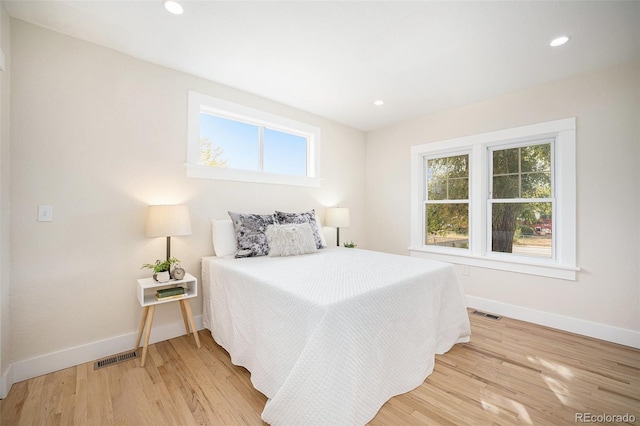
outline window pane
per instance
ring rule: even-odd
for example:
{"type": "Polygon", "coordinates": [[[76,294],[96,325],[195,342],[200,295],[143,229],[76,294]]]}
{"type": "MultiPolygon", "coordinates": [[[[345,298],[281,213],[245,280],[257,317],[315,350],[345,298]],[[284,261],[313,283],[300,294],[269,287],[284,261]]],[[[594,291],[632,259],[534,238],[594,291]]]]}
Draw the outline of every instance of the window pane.
{"type": "Polygon", "coordinates": [[[469,238],[468,234],[469,224],[469,205],[466,203],[448,203],[446,204],[425,204],[426,226],[425,245],[432,245],[469,249],[469,238]]]}
{"type": "Polygon", "coordinates": [[[525,256],[552,258],[552,202],[542,203],[492,203],[492,252],[512,253],[525,256]]]}
{"type": "Polygon", "coordinates": [[[204,113],[200,113],[200,133],[201,139],[200,164],[216,166],[223,166],[236,169],[259,170],[259,130],[258,126],[211,115],[204,113]],[[206,155],[208,149],[211,155],[206,155]]]}
{"type": "Polygon", "coordinates": [[[430,200],[442,200],[446,199],[446,185],[447,175],[446,158],[439,158],[435,159],[431,159],[427,161],[427,198],[430,200]]]}
{"type": "Polygon", "coordinates": [[[468,178],[457,178],[449,180],[449,188],[448,199],[453,200],[458,200],[462,199],[464,200],[468,199],[468,192],[469,194],[468,185],[468,178]]]}
{"type": "Polygon", "coordinates": [[[449,175],[450,178],[461,177],[468,177],[468,172],[469,168],[468,161],[468,155],[460,155],[458,156],[450,157],[446,158],[449,175]]]}
{"type": "Polygon", "coordinates": [[[221,147],[216,145],[208,139],[204,137],[200,137],[199,153],[199,157],[198,164],[203,165],[215,167],[227,167],[227,161],[223,157],[223,152],[221,147]]]}
{"type": "Polygon", "coordinates": [[[519,188],[519,177],[516,173],[516,175],[511,175],[493,176],[493,199],[519,198],[520,193],[519,188]]]}
{"type": "Polygon", "coordinates": [[[445,200],[447,195],[446,186],[446,180],[439,177],[435,177],[428,180],[428,200],[445,200]]]}
{"type": "Polygon", "coordinates": [[[551,198],[551,174],[547,172],[545,173],[531,173],[522,175],[522,198],[551,198]]]}
{"type": "Polygon", "coordinates": [[[469,166],[468,164],[469,156],[467,154],[456,156],[439,158],[427,160],[427,200],[439,200],[468,199],[468,184],[469,166]]]}
{"type": "Polygon", "coordinates": [[[498,175],[514,173],[519,173],[519,148],[513,148],[509,149],[499,150],[493,151],[493,172],[494,176],[498,175]]]}
{"type": "Polygon", "coordinates": [[[530,172],[542,172],[544,171],[549,172],[551,169],[551,144],[543,144],[541,145],[534,145],[521,148],[521,170],[523,173],[530,172]]]}
{"type": "Polygon", "coordinates": [[[492,157],[493,161],[492,199],[518,198],[546,198],[551,197],[551,143],[493,151],[492,157]]]}
{"type": "Polygon", "coordinates": [[[265,128],[263,136],[264,149],[263,170],[269,172],[289,175],[306,176],[307,172],[307,138],[300,136],[265,128]]]}

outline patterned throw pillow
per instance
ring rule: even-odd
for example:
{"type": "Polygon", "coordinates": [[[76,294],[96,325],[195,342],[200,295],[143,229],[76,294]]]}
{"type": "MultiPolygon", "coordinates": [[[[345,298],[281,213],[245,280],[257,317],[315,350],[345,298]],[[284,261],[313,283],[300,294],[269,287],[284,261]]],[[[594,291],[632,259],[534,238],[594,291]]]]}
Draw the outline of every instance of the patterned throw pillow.
{"type": "Polygon", "coordinates": [[[311,227],[309,223],[304,223],[300,224],[295,224],[273,225],[268,226],[265,233],[268,241],[270,257],[287,256],[293,256],[313,253],[317,251],[315,239],[311,227]]]}
{"type": "Polygon", "coordinates": [[[288,213],[277,211],[274,213],[278,224],[294,224],[309,223],[313,233],[316,244],[316,248],[319,249],[326,248],[327,246],[322,232],[319,228],[318,222],[316,217],[315,210],[312,209],[311,211],[299,213],[288,213]]]}
{"type": "Polygon", "coordinates": [[[268,226],[276,223],[274,215],[247,214],[232,212],[227,212],[232,220],[236,237],[237,244],[235,258],[262,256],[269,254],[269,249],[265,232],[268,226]]]}

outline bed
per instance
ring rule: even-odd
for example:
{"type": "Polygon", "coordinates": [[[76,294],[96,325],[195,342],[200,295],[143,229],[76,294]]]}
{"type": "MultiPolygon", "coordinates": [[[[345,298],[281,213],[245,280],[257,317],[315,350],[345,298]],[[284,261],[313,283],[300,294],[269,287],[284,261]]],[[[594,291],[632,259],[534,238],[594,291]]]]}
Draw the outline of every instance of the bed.
{"type": "Polygon", "coordinates": [[[235,258],[231,256],[202,258],[203,326],[210,330],[215,341],[229,353],[233,363],[249,369],[254,387],[268,397],[261,419],[272,425],[363,425],[373,418],[384,403],[393,396],[410,391],[420,385],[433,370],[436,354],[444,354],[457,343],[470,341],[470,329],[464,295],[451,264],[410,257],[357,249],[336,247],[296,256],[235,258]]]}

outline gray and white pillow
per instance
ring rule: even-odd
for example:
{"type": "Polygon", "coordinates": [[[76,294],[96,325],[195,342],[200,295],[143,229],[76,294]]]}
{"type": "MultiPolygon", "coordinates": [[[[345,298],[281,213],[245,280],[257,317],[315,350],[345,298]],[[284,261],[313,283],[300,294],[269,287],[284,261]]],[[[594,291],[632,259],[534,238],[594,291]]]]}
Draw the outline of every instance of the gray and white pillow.
{"type": "Polygon", "coordinates": [[[316,216],[315,211],[313,209],[307,212],[297,213],[289,213],[277,211],[274,213],[278,224],[294,224],[309,223],[313,233],[317,249],[327,248],[325,239],[316,216]]]}
{"type": "Polygon", "coordinates": [[[315,239],[311,227],[309,223],[304,223],[300,224],[269,225],[265,231],[269,247],[269,257],[288,256],[292,256],[313,253],[317,251],[315,239]]]}
{"type": "Polygon", "coordinates": [[[263,256],[269,254],[269,248],[265,232],[268,226],[276,223],[274,215],[247,214],[232,212],[228,212],[233,224],[236,237],[236,258],[263,256]]]}

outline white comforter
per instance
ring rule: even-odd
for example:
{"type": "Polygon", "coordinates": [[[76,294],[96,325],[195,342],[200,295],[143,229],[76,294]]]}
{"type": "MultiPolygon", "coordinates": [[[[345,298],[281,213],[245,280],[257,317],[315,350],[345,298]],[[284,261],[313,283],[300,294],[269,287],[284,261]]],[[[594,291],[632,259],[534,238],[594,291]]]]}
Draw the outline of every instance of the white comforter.
{"type": "Polygon", "coordinates": [[[470,329],[463,293],[455,275],[453,265],[428,260],[356,249],[332,248],[301,256],[276,258],[264,257],[235,259],[203,258],[204,326],[212,331],[213,339],[229,352],[233,363],[249,369],[254,387],[269,398],[262,414],[263,421],[273,425],[363,425],[373,418],[382,405],[391,397],[411,390],[420,385],[434,369],[434,354],[447,352],[455,343],[469,341],[470,329]]]}

